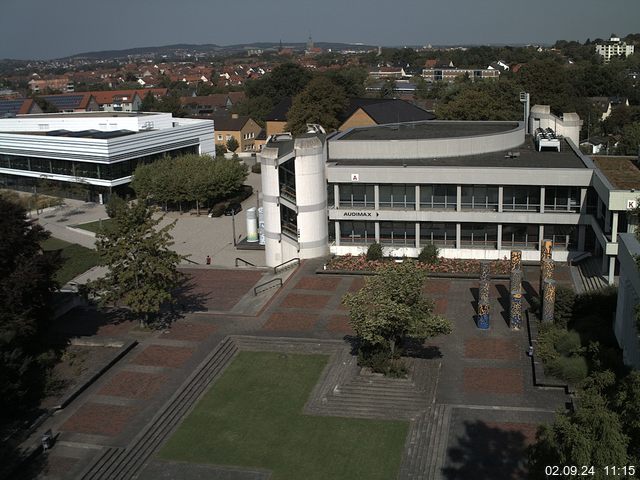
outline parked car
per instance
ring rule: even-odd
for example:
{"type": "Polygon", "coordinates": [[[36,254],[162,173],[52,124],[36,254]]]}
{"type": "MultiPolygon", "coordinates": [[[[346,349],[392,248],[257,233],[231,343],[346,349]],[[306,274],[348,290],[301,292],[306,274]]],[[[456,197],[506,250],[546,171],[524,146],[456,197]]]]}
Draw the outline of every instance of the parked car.
{"type": "Polygon", "coordinates": [[[242,211],[242,207],[240,203],[230,203],[227,209],[225,210],[224,215],[229,216],[235,215],[242,211]]]}

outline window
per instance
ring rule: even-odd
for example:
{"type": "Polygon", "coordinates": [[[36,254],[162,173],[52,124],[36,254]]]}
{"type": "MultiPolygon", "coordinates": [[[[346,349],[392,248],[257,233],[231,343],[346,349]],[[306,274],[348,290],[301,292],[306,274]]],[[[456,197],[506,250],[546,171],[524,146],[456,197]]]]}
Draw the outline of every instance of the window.
{"type": "Polygon", "coordinates": [[[475,185],[473,186],[463,186],[461,204],[462,209],[468,209],[485,210],[498,211],[498,187],[494,186],[475,185]]]}
{"type": "Polygon", "coordinates": [[[578,187],[545,187],[545,211],[564,212],[579,212],[579,201],[580,195],[578,187]]]}
{"type": "Polygon", "coordinates": [[[455,209],[457,200],[457,189],[456,185],[420,185],[420,207],[427,209],[455,209]]]}
{"type": "Polygon", "coordinates": [[[497,244],[497,224],[466,223],[461,225],[461,247],[490,248],[496,248],[497,244]]]}
{"type": "Polygon", "coordinates": [[[342,208],[356,207],[365,208],[374,208],[375,204],[374,197],[374,185],[360,184],[339,184],[340,206],[342,208]]]}
{"type": "Polygon", "coordinates": [[[553,248],[560,250],[564,250],[575,249],[577,245],[577,239],[575,233],[575,226],[571,225],[544,225],[544,238],[553,240],[552,241],[553,248]]]}
{"type": "Polygon", "coordinates": [[[226,135],[226,141],[227,141],[231,140],[232,136],[233,135],[226,135]]]}
{"type": "Polygon", "coordinates": [[[296,212],[283,205],[280,205],[281,223],[282,233],[291,238],[297,241],[298,237],[297,220],[297,216],[296,212]]]}
{"type": "Polygon", "coordinates": [[[509,247],[525,249],[537,249],[539,244],[539,228],[537,225],[515,224],[506,224],[502,226],[502,247],[509,247]]]}
{"type": "Polygon", "coordinates": [[[223,135],[219,134],[218,133],[217,138],[220,142],[221,141],[223,140],[223,135]]]}
{"type": "Polygon", "coordinates": [[[423,246],[429,244],[435,244],[433,245],[455,248],[456,240],[456,224],[452,223],[440,223],[424,222],[420,224],[420,245],[423,246]]]}
{"type": "Polygon", "coordinates": [[[278,167],[278,171],[280,187],[280,195],[295,202],[296,196],[295,166],[295,159],[290,159],[278,167]]]}
{"type": "Polygon", "coordinates": [[[375,242],[375,222],[351,221],[340,221],[340,244],[370,244],[375,242]]]}
{"type": "Polygon", "coordinates": [[[395,208],[415,210],[415,185],[396,184],[392,185],[379,185],[379,208],[395,208]]]}
{"type": "Polygon", "coordinates": [[[415,222],[380,222],[380,243],[387,245],[415,247],[415,222]]]}
{"type": "Polygon", "coordinates": [[[505,186],[503,190],[503,211],[539,211],[540,205],[540,188],[532,186],[505,186]]]}

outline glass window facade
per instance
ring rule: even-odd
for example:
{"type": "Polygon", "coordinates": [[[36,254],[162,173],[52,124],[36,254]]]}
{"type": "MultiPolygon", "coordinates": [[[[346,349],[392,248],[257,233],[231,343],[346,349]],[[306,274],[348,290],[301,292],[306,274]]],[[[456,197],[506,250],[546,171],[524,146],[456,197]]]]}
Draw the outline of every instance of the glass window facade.
{"type": "Polygon", "coordinates": [[[420,245],[423,246],[430,243],[439,246],[455,248],[456,244],[456,223],[444,223],[422,222],[420,224],[420,245]]]}
{"type": "Polygon", "coordinates": [[[293,239],[297,241],[298,237],[297,218],[296,212],[281,204],[280,207],[282,233],[293,239]]]}
{"type": "Polygon", "coordinates": [[[553,248],[561,250],[572,250],[577,248],[577,237],[576,226],[572,225],[544,225],[544,239],[551,239],[553,243],[553,248]]]}
{"type": "Polygon", "coordinates": [[[340,206],[342,208],[356,207],[361,208],[375,208],[374,185],[360,184],[339,184],[340,206]]]}
{"type": "Polygon", "coordinates": [[[457,200],[457,189],[456,185],[420,185],[420,209],[455,209],[457,200]]]}
{"type": "Polygon", "coordinates": [[[400,246],[415,247],[415,222],[380,222],[380,243],[386,245],[400,246]]]}
{"type": "Polygon", "coordinates": [[[497,224],[466,223],[461,224],[461,247],[488,248],[497,248],[497,224]]]}
{"type": "Polygon", "coordinates": [[[503,189],[503,211],[539,211],[540,207],[540,187],[530,186],[505,186],[503,189]]]}
{"type": "Polygon", "coordinates": [[[498,211],[498,186],[474,185],[472,186],[462,186],[462,191],[461,208],[467,210],[485,210],[498,211]]]}
{"type": "Polygon", "coordinates": [[[340,244],[357,244],[361,245],[370,244],[375,242],[375,222],[351,221],[340,221],[340,244]]]}
{"type": "Polygon", "coordinates": [[[580,191],[578,187],[545,187],[545,211],[564,212],[579,212],[579,207],[580,191]]]}
{"type": "Polygon", "coordinates": [[[379,208],[394,208],[415,210],[416,201],[415,192],[415,185],[403,184],[396,184],[392,185],[379,185],[379,208]]]}
{"type": "Polygon", "coordinates": [[[538,225],[517,224],[503,224],[502,229],[502,248],[509,248],[532,249],[537,249],[539,245],[539,229],[538,225]]]}
{"type": "Polygon", "coordinates": [[[280,193],[281,196],[295,202],[296,198],[295,166],[295,157],[280,165],[279,164],[278,170],[280,193]]]}
{"type": "Polygon", "coordinates": [[[103,163],[66,160],[0,154],[0,168],[37,172],[43,175],[50,174],[55,174],[106,180],[114,180],[131,176],[139,164],[151,163],[166,156],[174,157],[180,155],[199,152],[197,146],[192,146],[112,163],[103,163]]]}

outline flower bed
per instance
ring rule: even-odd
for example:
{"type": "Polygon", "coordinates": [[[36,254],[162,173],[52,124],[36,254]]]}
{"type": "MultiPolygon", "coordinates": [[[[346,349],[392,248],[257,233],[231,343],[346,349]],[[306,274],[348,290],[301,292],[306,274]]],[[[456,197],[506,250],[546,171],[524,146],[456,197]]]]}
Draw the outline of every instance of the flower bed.
{"type": "MultiPolygon", "coordinates": [[[[405,259],[405,261],[415,261],[420,268],[435,273],[455,273],[476,274],[480,274],[480,260],[468,259],[462,259],[440,258],[436,264],[428,264],[419,262],[413,259],[405,259]]],[[[356,271],[375,271],[382,266],[393,262],[393,259],[388,259],[373,261],[366,260],[366,254],[356,256],[348,254],[332,258],[327,264],[327,270],[356,271]]],[[[491,273],[498,275],[505,275],[509,273],[510,265],[508,260],[493,260],[491,263],[491,273]]]]}

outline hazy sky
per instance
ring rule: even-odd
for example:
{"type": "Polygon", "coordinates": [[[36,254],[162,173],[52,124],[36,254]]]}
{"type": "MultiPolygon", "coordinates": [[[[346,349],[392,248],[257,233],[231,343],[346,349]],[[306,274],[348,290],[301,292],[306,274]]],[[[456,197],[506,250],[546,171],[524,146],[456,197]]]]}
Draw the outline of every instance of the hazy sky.
{"type": "Polygon", "coordinates": [[[612,33],[623,35],[640,31],[640,0],[634,0],[345,0],[54,0],[0,0],[0,58],[43,59],[60,57],[82,52],[184,43],[212,43],[223,45],[261,41],[305,42],[310,33],[315,41],[358,42],[377,45],[394,45],[524,43],[552,43],[558,39],[583,41],[587,38],[607,38],[612,33]]]}

